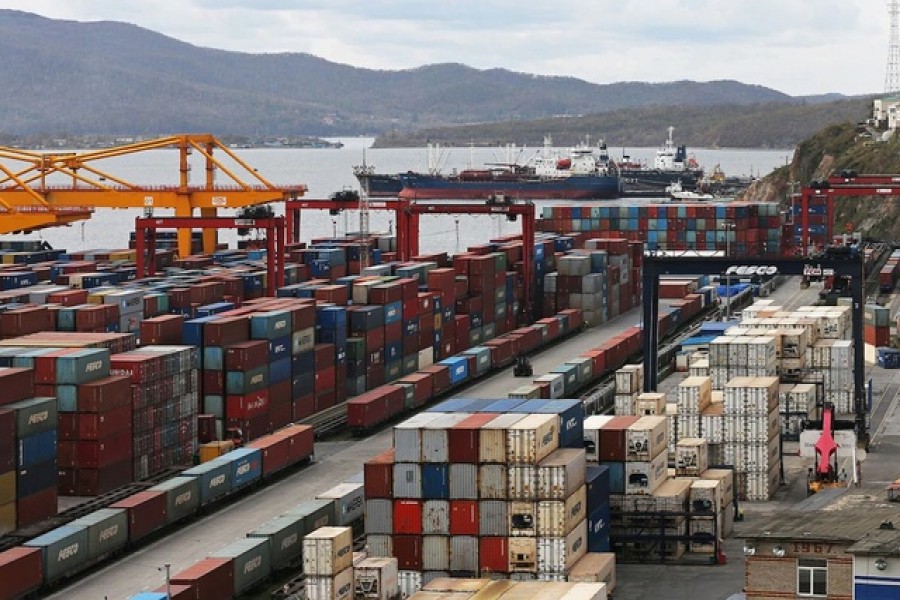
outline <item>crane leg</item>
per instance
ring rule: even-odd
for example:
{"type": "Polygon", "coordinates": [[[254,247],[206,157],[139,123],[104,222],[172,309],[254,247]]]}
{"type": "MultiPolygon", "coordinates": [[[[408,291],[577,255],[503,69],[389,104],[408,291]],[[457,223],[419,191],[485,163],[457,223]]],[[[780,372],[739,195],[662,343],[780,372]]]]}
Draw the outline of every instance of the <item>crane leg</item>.
{"type": "MultiPolygon", "coordinates": [[[[215,251],[217,242],[217,229],[202,229],[203,251],[206,254],[212,255],[215,251]]],[[[217,217],[217,210],[214,206],[213,208],[200,208],[200,215],[202,218],[211,217],[217,217]]]]}
{"type": "MultiPolygon", "coordinates": [[[[192,230],[189,228],[181,228],[177,230],[178,252],[179,257],[183,258],[192,254],[192,230]]],[[[192,217],[192,210],[190,206],[185,205],[176,207],[175,212],[175,217],[192,217]]]]}

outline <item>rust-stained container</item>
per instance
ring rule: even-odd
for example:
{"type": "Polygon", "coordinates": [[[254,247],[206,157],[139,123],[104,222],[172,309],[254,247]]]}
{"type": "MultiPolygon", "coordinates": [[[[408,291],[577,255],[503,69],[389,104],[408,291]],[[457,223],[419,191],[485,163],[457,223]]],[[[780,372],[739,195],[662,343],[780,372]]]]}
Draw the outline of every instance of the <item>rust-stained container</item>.
{"type": "Polygon", "coordinates": [[[525,418],[525,414],[515,414],[507,413],[498,416],[481,427],[479,441],[479,463],[507,463],[507,436],[509,428],[525,418]]]}
{"type": "Polygon", "coordinates": [[[508,490],[507,497],[512,500],[536,500],[538,489],[538,471],[536,466],[524,464],[509,466],[507,473],[508,479],[508,490]]]}
{"type": "Polygon", "coordinates": [[[582,486],[565,500],[542,500],[537,503],[537,533],[539,537],[566,537],[587,515],[587,505],[586,486],[582,486]]]}
{"type": "Polygon", "coordinates": [[[479,498],[484,499],[491,499],[506,500],[508,493],[508,467],[504,464],[483,464],[479,466],[479,476],[478,480],[479,490],[479,498]]]}
{"type": "Polygon", "coordinates": [[[422,513],[422,533],[425,535],[450,535],[450,503],[446,500],[427,500],[423,502],[422,513]]]}
{"type": "MultiPolygon", "coordinates": [[[[334,576],[348,568],[352,568],[353,548],[353,537],[351,527],[322,527],[306,535],[303,542],[303,571],[308,576],[334,576]]],[[[419,510],[419,528],[421,528],[421,514],[419,510]]]]}
{"type": "Polygon", "coordinates": [[[393,534],[409,534],[422,535],[423,519],[422,502],[417,500],[395,500],[393,508],[393,534]]]}
{"type": "Polygon", "coordinates": [[[614,418],[605,424],[599,431],[598,462],[614,461],[625,462],[627,454],[627,429],[639,419],[635,416],[620,416],[614,418]]]}
{"type": "Polygon", "coordinates": [[[508,573],[537,573],[537,538],[533,537],[510,537],[508,540],[508,573]]]}
{"type": "Polygon", "coordinates": [[[0,600],[14,600],[25,597],[29,594],[38,590],[42,583],[42,575],[41,552],[40,548],[30,548],[22,546],[17,546],[0,553],[0,593],[0,600]]]}
{"type": "Polygon", "coordinates": [[[393,554],[398,560],[398,567],[402,570],[421,571],[423,567],[422,544],[422,537],[413,535],[394,535],[392,541],[392,550],[393,554]]]}
{"type": "Polygon", "coordinates": [[[498,413],[478,413],[470,416],[453,426],[448,433],[449,463],[479,463],[479,455],[480,428],[497,417],[498,413]]]}
{"type": "Polygon", "coordinates": [[[234,576],[232,558],[205,558],[169,578],[172,585],[183,585],[192,587],[192,599],[197,600],[204,600],[208,598],[216,598],[229,599],[233,597],[234,576]]]}
{"type": "Polygon", "coordinates": [[[422,564],[424,570],[433,571],[447,571],[450,567],[450,538],[446,536],[431,535],[422,537],[422,564]]]}
{"type": "Polygon", "coordinates": [[[507,510],[510,536],[515,537],[536,537],[537,533],[537,503],[524,501],[510,501],[507,510]]]}
{"type": "Polygon", "coordinates": [[[555,451],[539,463],[537,470],[537,498],[541,500],[565,500],[578,490],[585,482],[586,457],[584,449],[561,448],[555,451]]]}
{"type": "Polygon", "coordinates": [[[393,498],[393,477],[395,457],[395,453],[393,448],[381,453],[364,463],[364,476],[365,496],[367,499],[378,498],[383,498],[388,499],[393,498]]]}
{"type": "Polygon", "coordinates": [[[129,541],[133,543],[161,528],[167,524],[167,494],[162,491],[148,491],[138,492],[111,505],[110,508],[123,508],[128,510],[129,541]]]}
{"type": "Polygon", "coordinates": [[[512,464],[536,464],[557,449],[559,440],[559,416],[552,414],[529,414],[509,428],[507,432],[507,463],[512,464]]]}

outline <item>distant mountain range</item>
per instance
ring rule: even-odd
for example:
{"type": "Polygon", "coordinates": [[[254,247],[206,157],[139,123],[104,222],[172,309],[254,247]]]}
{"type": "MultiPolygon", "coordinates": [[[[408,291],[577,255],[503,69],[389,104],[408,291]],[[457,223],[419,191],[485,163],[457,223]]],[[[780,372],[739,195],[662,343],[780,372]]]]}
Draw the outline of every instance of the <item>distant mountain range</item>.
{"type": "Polygon", "coordinates": [[[79,22],[49,19],[20,11],[0,10],[0,135],[71,134],[161,135],[184,132],[211,132],[218,135],[304,135],[327,136],[403,132],[450,125],[527,120],[638,109],[651,111],[658,108],[763,105],[818,104],[844,99],[840,94],[796,98],[768,88],[731,81],[700,82],[684,81],[656,84],[627,82],[599,85],[568,77],[544,77],[498,69],[479,70],[458,64],[441,64],[400,71],[368,70],[335,63],[306,54],[249,54],[197,47],[133,25],[117,22],[79,22]]]}

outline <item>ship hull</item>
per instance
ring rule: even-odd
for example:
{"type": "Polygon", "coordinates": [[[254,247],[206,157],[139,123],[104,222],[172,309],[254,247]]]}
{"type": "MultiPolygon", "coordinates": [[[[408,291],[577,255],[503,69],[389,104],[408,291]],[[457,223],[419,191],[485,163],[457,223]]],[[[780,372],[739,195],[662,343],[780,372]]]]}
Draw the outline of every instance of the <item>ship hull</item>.
{"type": "Polygon", "coordinates": [[[621,169],[620,174],[625,192],[641,192],[664,191],[667,187],[680,181],[683,190],[694,190],[703,174],[695,171],[668,171],[657,169],[621,169]]]}
{"type": "Polygon", "coordinates": [[[617,176],[573,176],[555,179],[542,179],[470,181],[420,174],[400,174],[403,185],[402,197],[414,199],[483,200],[492,196],[501,195],[514,199],[529,199],[533,200],[548,199],[584,200],[611,199],[619,197],[621,191],[620,180],[617,176]]]}
{"type": "Polygon", "coordinates": [[[362,190],[366,191],[367,195],[371,197],[397,197],[404,186],[398,175],[378,174],[373,174],[356,174],[362,190]]]}

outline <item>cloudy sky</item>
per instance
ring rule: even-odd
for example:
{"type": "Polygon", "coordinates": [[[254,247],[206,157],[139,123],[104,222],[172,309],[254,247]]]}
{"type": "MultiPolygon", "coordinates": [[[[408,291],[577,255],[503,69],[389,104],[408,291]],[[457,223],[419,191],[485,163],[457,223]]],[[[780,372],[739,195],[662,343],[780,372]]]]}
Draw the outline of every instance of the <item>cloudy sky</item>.
{"type": "Polygon", "coordinates": [[[47,17],[85,21],[110,20],[129,22],[196,45],[245,52],[305,52],[336,62],[374,69],[405,69],[438,62],[457,62],[480,68],[500,67],[527,73],[571,76],[597,83],[624,81],[662,82],[688,79],[698,81],[729,79],[769,87],[795,96],[825,93],[862,94],[882,92],[884,85],[889,35],[887,0],[565,0],[151,0],[1,0],[0,7],[31,11],[47,17]]]}

